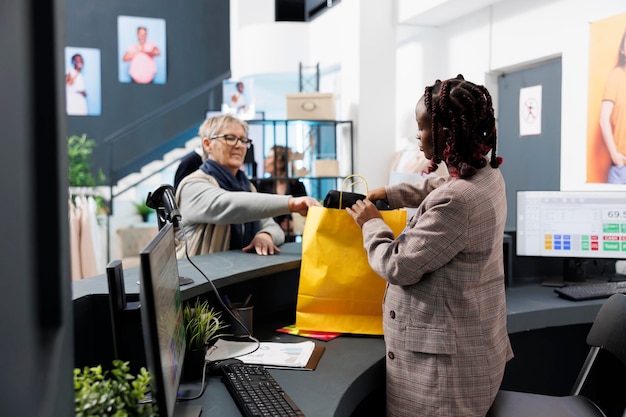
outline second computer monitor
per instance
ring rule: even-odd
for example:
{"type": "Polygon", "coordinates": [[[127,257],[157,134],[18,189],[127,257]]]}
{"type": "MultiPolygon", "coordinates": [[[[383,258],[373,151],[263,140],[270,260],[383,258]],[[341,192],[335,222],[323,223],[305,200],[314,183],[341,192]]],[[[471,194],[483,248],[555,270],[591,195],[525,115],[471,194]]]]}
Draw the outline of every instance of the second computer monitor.
{"type": "Polygon", "coordinates": [[[169,417],[177,415],[185,408],[185,416],[200,415],[200,407],[183,407],[177,404],[177,394],[183,365],[186,343],[182,311],[183,309],[180,289],[173,227],[171,223],[167,223],[141,253],[141,271],[140,294],[142,326],[147,363],[152,379],[152,396],[158,407],[160,416],[169,417]]]}

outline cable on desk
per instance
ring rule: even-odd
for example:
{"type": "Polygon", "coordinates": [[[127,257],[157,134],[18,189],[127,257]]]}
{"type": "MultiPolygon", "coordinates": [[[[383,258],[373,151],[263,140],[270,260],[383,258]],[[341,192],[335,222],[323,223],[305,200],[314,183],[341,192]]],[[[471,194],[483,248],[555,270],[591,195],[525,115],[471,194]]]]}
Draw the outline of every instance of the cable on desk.
{"type": "Polygon", "coordinates": [[[179,396],[178,395],[177,400],[182,401],[186,401],[198,399],[203,395],[206,389],[206,376],[208,363],[206,360],[204,363],[202,375],[201,387],[200,391],[196,396],[190,397],[183,397],[179,396]]]}
{"type": "MultiPolygon", "coordinates": [[[[249,339],[256,343],[255,349],[250,352],[246,352],[245,354],[253,353],[260,348],[260,341],[252,335],[249,330],[233,312],[230,307],[225,303],[216,286],[196,264],[191,259],[188,253],[187,237],[185,232],[183,219],[180,216],[179,221],[179,227],[182,232],[185,249],[185,256],[187,260],[205,279],[211,286],[217,297],[217,299],[225,311],[227,311],[231,318],[241,326],[246,331],[246,335],[242,336],[249,339]]],[[[233,356],[233,358],[244,355],[244,354],[233,356]]],[[[206,368],[207,361],[205,361],[205,372],[206,368]]],[[[203,382],[205,376],[203,371],[203,382]]]]}

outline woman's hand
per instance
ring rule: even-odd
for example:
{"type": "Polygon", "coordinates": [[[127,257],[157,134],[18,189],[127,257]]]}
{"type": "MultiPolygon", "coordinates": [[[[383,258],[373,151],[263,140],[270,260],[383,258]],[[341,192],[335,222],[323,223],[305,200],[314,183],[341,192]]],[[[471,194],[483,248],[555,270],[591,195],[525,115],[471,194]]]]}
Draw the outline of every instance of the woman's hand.
{"type": "Polygon", "coordinates": [[[626,163],[626,156],[621,153],[617,152],[613,154],[611,154],[611,159],[614,166],[622,168],[626,163]]]}
{"type": "Polygon", "coordinates": [[[255,235],[250,244],[242,249],[245,252],[252,252],[253,250],[259,255],[272,255],[280,253],[280,249],[274,245],[273,240],[270,234],[262,232],[255,235]]]}
{"type": "Polygon", "coordinates": [[[380,211],[376,207],[369,199],[357,201],[352,207],[346,207],[346,210],[360,227],[362,227],[364,223],[374,218],[382,218],[380,211]]]}
{"type": "Polygon", "coordinates": [[[385,200],[387,199],[387,195],[385,187],[380,187],[369,191],[368,198],[370,201],[385,200]]]}
{"type": "Polygon", "coordinates": [[[288,203],[288,207],[290,212],[294,212],[299,214],[303,216],[306,216],[309,207],[318,206],[322,205],[314,198],[307,196],[302,197],[290,197],[288,203]]]}

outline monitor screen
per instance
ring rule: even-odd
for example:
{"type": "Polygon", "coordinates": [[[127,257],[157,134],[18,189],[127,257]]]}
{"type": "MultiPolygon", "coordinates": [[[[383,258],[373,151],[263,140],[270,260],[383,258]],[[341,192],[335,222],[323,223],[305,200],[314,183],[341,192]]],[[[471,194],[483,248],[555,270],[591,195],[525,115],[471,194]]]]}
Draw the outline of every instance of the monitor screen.
{"type": "Polygon", "coordinates": [[[152,396],[157,405],[161,416],[173,416],[184,358],[185,346],[185,337],[182,312],[182,303],[179,285],[178,267],[175,250],[174,231],[171,223],[167,223],[141,253],[141,271],[140,294],[142,327],[148,368],[152,378],[152,396]]]}
{"type": "Polygon", "coordinates": [[[517,191],[516,250],[518,256],[532,256],[574,258],[593,258],[626,259],[626,193],[615,191],[517,191]]]}

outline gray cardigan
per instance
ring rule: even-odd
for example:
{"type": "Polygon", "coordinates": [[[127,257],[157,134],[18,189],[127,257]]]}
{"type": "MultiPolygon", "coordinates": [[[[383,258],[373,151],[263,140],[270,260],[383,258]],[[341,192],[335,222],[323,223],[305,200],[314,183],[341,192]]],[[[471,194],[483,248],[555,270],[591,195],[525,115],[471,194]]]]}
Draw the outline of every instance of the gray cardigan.
{"type": "Polygon", "coordinates": [[[182,227],[177,232],[177,253],[179,258],[185,257],[185,237],[187,242],[187,249],[189,256],[215,252],[229,250],[230,234],[230,225],[236,223],[244,223],[257,220],[261,221],[259,233],[264,232],[270,234],[275,245],[281,245],[285,239],[284,233],[280,226],[274,221],[272,217],[289,213],[288,202],[290,196],[284,195],[257,193],[255,187],[250,183],[253,192],[232,192],[220,188],[215,178],[206,174],[200,169],[182,179],[176,191],[176,199],[182,218],[182,227]]]}

